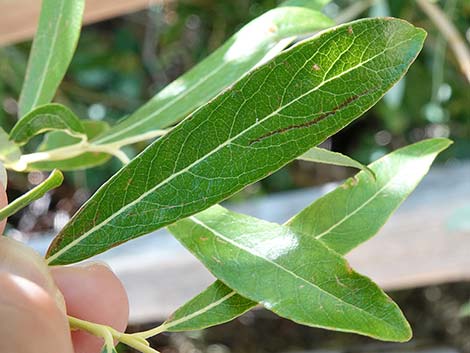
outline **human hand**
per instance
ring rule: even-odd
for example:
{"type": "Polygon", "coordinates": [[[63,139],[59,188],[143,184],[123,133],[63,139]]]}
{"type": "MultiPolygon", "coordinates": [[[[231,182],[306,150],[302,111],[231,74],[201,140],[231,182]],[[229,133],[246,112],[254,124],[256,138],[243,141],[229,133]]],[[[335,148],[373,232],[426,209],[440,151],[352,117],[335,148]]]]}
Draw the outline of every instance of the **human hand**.
{"type": "MultiPolygon", "coordinates": [[[[120,332],[126,329],[128,317],[128,299],[122,284],[109,268],[102,264],[92,263],[84,266],[48,268],[43,260],[27,246],[8,238],[0,237],[0,353],[99,353],[103,344],[101,340],[85,332],[80,331],[70,332],[66,314],[82,319],[111,326],[120,332]]],[[[6,194],[0,184],[0,209],[7,204],[6,194]]],[[[4,234],[5,220],[0,225],[0,234],[4,234]]]]}

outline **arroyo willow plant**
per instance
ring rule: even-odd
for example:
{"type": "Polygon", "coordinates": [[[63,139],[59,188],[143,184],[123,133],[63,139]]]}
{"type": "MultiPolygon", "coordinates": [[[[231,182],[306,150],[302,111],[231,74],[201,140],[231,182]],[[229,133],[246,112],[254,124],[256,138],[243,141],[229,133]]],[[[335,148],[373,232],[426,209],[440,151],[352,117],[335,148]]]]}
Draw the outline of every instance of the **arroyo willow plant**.
{"type": "MultiPolygon", "coordinates": [[[[147,338],[165,331],[196,330],[227,322],[259,304],[281,316],[305,325],[360,334],[387,341],[407,341],[411,336],[411,329],[399,308],[375,283],[353,270],[342,256],[373,236],[425,175],[436,156],[451,143],[445,139],[426,140],[395,151],[366,167],[348,157],[315,146],[355,120],[374,105],[406,72],[422,48],[425,32],[402,20],[389,18],[364,19],[328,29],[288,48],[297,38],[334,25],[320,10],[328,1],[290,0],[250,22],[205,60],[164,89],[131,116],[113,126],[81,119],[69,108],[51,101],[70,61],[78,38],[84,0],[44,0],[38,30],[29,61],[27,74],[19,103],[20,119],[9,134],[0,129],[0,159],[7,168],[16,171],[89,168],[105,162],[114,155],[125,165],[93,195],[55,238],[46,255],[47,265],[69,264],[84,260],[122,243],[166,226],[175,237],[200,260],[219,280],[185,304],[160,326],[145,332],[128,334],[78,318],[68,317],[71,328],[85,330],[104,339],[103,352],[114,352],[114,339],[143,352],[157,352],[147,344],[147,338]],[[304,209],[283,226],[226,210],[217,204],[249,185],[276,171],[295,159],[347,166],[361,169],[356,176],[304,209]],[[131,161],[121,149],[125,145],[156,138],[147,148],[131,161]],[[33,138],[43,134],[45,138],[34,153],[23,152],[33,138]]],[[[62,174],[55,170],[50,178],[0,212],[2,220],[62,182],[62,174]]],[[[3,182],[6,177],[2,166],[0,175],[3,182]]]]}

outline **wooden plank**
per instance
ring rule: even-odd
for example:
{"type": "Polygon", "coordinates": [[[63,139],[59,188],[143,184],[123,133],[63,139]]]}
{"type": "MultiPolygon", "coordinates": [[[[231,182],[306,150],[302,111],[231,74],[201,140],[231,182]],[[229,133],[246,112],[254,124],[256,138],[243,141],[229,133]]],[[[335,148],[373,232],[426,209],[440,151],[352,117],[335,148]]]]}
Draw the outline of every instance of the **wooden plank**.
{"type": "MultiPolygon", "coordinates": [[[[416,190],[376,236],[350,253],[348,258],[352,266],[360,272],[369,276],[385,289],[391,290],[430,285],[448,282],[470,280],[470,231],[452,231],[447,225],[449,217],[454,211],[470,204],[470,163],[432,169],[416,190]]],[[[127,289],[131,306],[130,319],[132,323],[144,323],[164,319],[179,306],[210,284],[214,278],[202,265],[164,229],[150,235],[134,240],[101,255],[95,259],[107,262],[116,272],[127,289]]],[[[227,207],[232,209],[271,221],[282,223],[317,198],[332,189],[335,185],[329,184],[322,187],[272,195],[248,202],[227,207]]],[[[51,239],[44,239],[32,245],[43,253],[51,239]]]]}
{"type": "MultiPolygon", "coordinates": [[[[12,44],[32,38],[35,33],[40,11],[41,0],[0,0],[0,46],[12,44]]],[[[150,5],[160,2],[164,0],[87,0],[85,9],[84,20],[85,25],[144,9],[150,5]]]]}

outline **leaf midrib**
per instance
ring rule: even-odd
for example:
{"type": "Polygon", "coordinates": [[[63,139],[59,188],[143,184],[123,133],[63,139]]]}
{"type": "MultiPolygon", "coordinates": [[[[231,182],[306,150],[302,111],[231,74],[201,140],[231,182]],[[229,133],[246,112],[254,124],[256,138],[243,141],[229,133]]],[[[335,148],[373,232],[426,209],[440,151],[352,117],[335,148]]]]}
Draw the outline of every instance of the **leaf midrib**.
{"type": "Polygon", "coordinates": [[[376,319],[392,329],[394,332],[396,328],[384,319],[373,314],[369,312],[364,309],[346,301],[322,288],[318,285],[309,281],[293,272],[289,269],[265,257],[249,248],[242,245],[223,235],[216,230],[210,227],[205,223],[199,220],[195,217],[191,215],[190,219],[197,224],[204,228],[213,233],[218,237],[227,242],[231,244],[237,248],[246,252],[251,255],[260,259],[278,268],[282,271],[305,283],[329,297],[347,306],[358,310],[366,315],[376,319]]]}
{"type": "MultiPolygon", "coordinates": [[[[239,138],[252,129],[258,126],[281,111],[288,107],[292,104],[318,90],[326,84],[343,76],[359,68],[387,52],[413,39],[413,37],[409,38],[409,39],[402,41],[391,47],[389,47],[368,59],[330,78],[322,82],[318,85],[297,97],[256,122],[247,128],[218,146],[214,149],[203,156],[186,167],[166,178],[133,201],[123,207],[73,241],[62,248],[57,252],[49,257],[46,261],[50,263],[56,259],[69,249],[87,237],[91,233],[107,224],[122,213],[139,202],[149,194],[172,180],[178,176],[188,171],[193,167],[239,138]]],[[[317,53],[316,51],[307,61],[311,60],[317,53]]]]}
{"type": "Polygon", "coordinates": [[[171,320],[167,323],[162,325],[165,329],[166,330],[185,322],[205,313],[213,308],[218,306],[224,302],[228,300],[236,294],[238,294],[234,291],[231,291],[226,295],[218,300],[188,315],[184,316],[179,319],[175,320],[171,320]]]}

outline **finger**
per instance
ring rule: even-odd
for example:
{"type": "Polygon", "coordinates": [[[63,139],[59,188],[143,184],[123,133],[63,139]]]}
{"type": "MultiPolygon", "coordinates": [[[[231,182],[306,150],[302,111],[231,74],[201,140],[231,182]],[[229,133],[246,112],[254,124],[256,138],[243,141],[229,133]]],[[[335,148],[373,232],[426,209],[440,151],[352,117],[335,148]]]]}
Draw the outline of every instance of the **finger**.
{"type": "MultiPolygon", "coordinates": [[[[60,267],[52,268],[52,273],[56,283],[63,294],[66,302],[67,312],[70,315],[81,319],[110,326],[120,331],[124,331],[127,326],[129,310],[128,305],[128,299],[124,288],[122,284],[112,271],[104,265],[96,263],[92,263],[84,267],[60,267]]],[[[74,331],[72,334],[72,340],[76,353],[99,353],[103,345],[103,341],[83,331],[74,331]]]]}
{"type": "MultiPolygon", "coordinates": [[[[0,182],[0,209],[4,207],[8,204],[7,197],[5,190],[2,184],[0,182]]],[[[6,219],[5,219],[0,222],[0,235],[2,235],[5,227],[6,221],[6,219]]]]}
{"type": "Polygon", "coordinates": [[[0,352],[31,353],[47,353],[54,352],[73,353],[72,345],[69,328],[66,317],[56,304],[55,300],[51,297],[47,291],[34,282],[19,276],[5,272],[0,272],[0,319],[0,352]]]}

